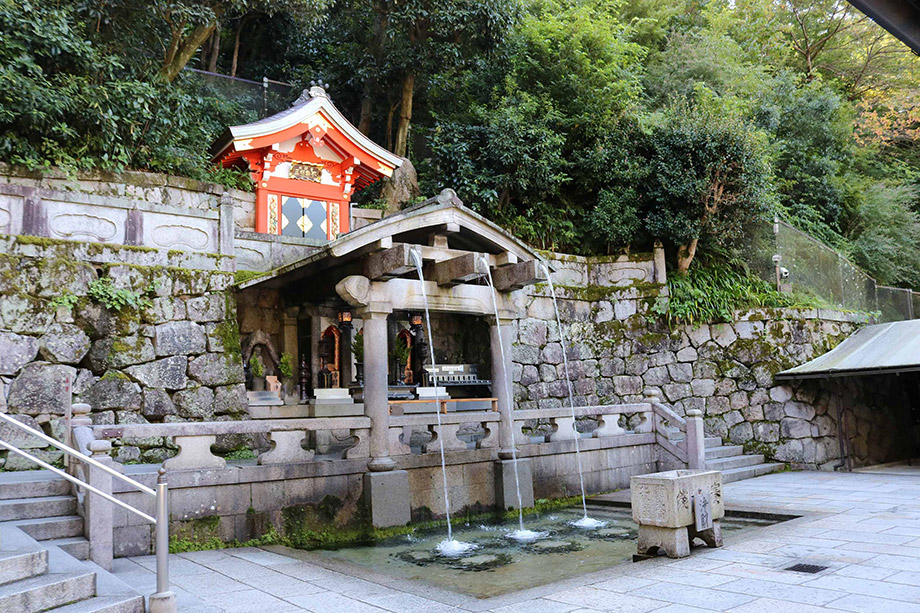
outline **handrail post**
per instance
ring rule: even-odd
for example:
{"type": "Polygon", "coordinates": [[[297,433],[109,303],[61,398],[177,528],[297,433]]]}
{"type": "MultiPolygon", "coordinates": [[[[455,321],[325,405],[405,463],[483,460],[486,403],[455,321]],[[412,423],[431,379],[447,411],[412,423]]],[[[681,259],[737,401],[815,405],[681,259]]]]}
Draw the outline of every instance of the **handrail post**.
{"type": "Polygon", "coordinates": [[[168,564],[169,544],[169,522],[168,491],[166,479],[166,468],[159,468],[156,492],[157,507],[156,512],[155,538],[157,579],[157,592],[149,597],[149,613],[177,613],[176,594],[169,590],[168,564]]]}
{"type": "Polygon", "coordinates": [[[691,409],[687,411],[686,420],[686,439],[688,468],[693,469],[706,469],[705,452],[705,437],[703,420],[701,411],[697,409],[691,409]]]}
{"type": "MultiPolygon", "coordinates": [[[[90,544],[90,557],[93,562],[106,570],[112,570],[113,550],[113,522],[114,506],[102,497],[92,492],[88,492],[85,498],[86,534],[90,544]]],[[[113,479],[111,475],[98,467],[90,465],[88,469],[88,481],[90,485],[109,495],[113,494],[113,479]]],[[[88,444],[94,460],[108,466],[112,465],[113,461],[109,454],[112,447],[111,442],[104,440],[94,440],[88,444]]]]}

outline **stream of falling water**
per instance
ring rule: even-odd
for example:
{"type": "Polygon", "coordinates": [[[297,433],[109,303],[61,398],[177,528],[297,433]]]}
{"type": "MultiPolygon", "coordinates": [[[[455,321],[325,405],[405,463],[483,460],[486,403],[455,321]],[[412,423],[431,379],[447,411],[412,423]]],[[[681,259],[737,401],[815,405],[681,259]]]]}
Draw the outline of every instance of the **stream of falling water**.
{"type": "Polygon", "coordinates": [[[437,374],[435,370],[434,341],[431,328],[429,307],[422,266],[422,259],[417,250],[413,249],[411,253],[416,265],[424,303],[425,317],[425,324],[427,328],[428,342],[432,371],[432,380],[434,389],[435,412],[437,420],[437,429],[441,463],[445,509],[447,521],[447,538],[438,545],[437,550],[441,555],[453,557],[461,555],[476,548],[475,544],[458,541],[453,539],[444,448],[440,414],[440,407],[437,374]]]}
{"type": "MultiPolygon", "coordinates": [[[[514,436],[513,418],[512,421],[512,431],[510,447],[512,454],[512,461],[519,515],[519,529],[505,535],[512,539],[525,542],[532,541],[548,536],[548,532],[538,532],[525,529],[523,521],[523,507],[519,481],[518,466],[514,436]]],[[[481,258],[485,265],[488,283],[490,290],[498,334],[501,363],[506,366],[504,339],[501,332],[498,305],[489,262],[484,254],[481,258]]],[[[505,385],[508,410],[513,410],[513,398],[510,377],[505,367],[502,370],[506,380],[505,385]]]]}
{"type": "Polygon", "coordinates": [[[562,325],[554,287],[552,279],[552,274],[547,263],[541,263],[545,269],[553,303],[559,336],[562,349],[564,372],[567,388],[570,408],[573,421],[572,427],[575,431],[574,441],[575,445],[576,459],[580,482],[583,511],[583,518],[571,523],[575,526],[586,529],[594,529],[604,526],[606,522],[593,519],[588,516],[586,504],[586,497],[580,452],[579,435],[576,426],[576,417],[572,385],[569,373],[567,356],[566,341],[562,325]]]}

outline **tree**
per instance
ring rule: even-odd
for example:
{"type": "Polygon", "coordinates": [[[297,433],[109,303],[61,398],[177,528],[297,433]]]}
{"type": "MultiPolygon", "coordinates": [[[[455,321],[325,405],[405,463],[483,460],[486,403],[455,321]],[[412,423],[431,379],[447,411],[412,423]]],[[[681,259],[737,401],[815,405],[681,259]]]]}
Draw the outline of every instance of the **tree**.
{"type": "Polygon", "coordinates": [[[772,206],[771,175],[763,136],[743,121],[712,102],[698,103],[692,106],[680,100],[669,107],[660,122],[652,128],[649,138],[648,162],[651,168],[645,186],[645,224],[651,234],[670,241],[678,246],[678,271],[684,275],[688,271],[702,238],[723,245],[740,236],[744,225],[768,213],[772,206]]]}
{"type": "MultiPolygon", "coordinates": [[[[291,15],[302,27],[308,27],[322,21],[331,0],[157,0],[150,5],[150,11],[165,28],[166,34],[163,59],[158,75],[170,83],[195,55],[204,42],[210,38],[218,28],[222,19],[234,14],[241,22],[249,13],[254,12],[270,15],[282,12],[291,15]]],[[[238,43],[234,48],[238,53],[238,43]]]]}

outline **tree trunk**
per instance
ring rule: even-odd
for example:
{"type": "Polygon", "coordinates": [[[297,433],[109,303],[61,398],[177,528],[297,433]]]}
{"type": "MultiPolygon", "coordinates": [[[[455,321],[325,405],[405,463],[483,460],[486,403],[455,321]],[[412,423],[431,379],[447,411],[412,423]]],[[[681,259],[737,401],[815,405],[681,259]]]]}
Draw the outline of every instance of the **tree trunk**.
{"type": "MultiPolygon", "coordinates": [[[[370,49],[371,54],[374,59],[374,71],[379,66],[383,65],[384,61],[386,42],[386,36],[389,18],[389,9],[386,0],[378,0],[375,4],[374,33],[370,49]]],[[[358,127],[361,132],[366,135],[370,133],[373,109],[373,95],[377,87],[377,80],[374,72],[365,80],[362,95],[360,117],[358,127]]]]}
{"type": "Polygon", "coordinates": [[[217,66],[220,50],[220,28],[216,27],[211,37],[211,47],[209,55],[209,60],[207,70],[211,72],[217,72],[217,66]]]}
{"type": "Polygon", "coordinates": [[[357,126],[360,132],[369,137],[371,125],[371,119],[373,108],[373,101],[372,96],[374,88],[374,77],[368,77],[365,81],[363,87],[359,122],[357,126]]]}
{"type": "Polygon", "coordinates": [[[393,151],[392,143],[393,145],[393,117],[396,110],[399,106],[398,101],[395,105],[391,105],[387,115],[386,128],[386,149],[393,151]]]}
{"type": "Polygon", "coordinates": [[[409,71],[405,76],[403,80],[400,108],[400,118],[396,134],[396,140],[394,153],[398,156],[402,157],[406,157],[409,130],[412,113],[412,106],[414,91],[415,75],[415,71],[409,71]]]}
{"type": "Polygon", "coordinates": [[[237,72],[240,43],[241,33],[245,19],[245,15],[238,20],[238,21],[235,33],[234,43],[230,73],[230,77],[235,77],[237,72]]]}
{"type": "Polygon", "coordinates": [[[207,39],[216,28],[216,23],[196,26],[186,38],[179,40],[180,37],[174,37],[159,73],[161,78],[171,83],[188,63],[198,49],[207,39]]]}
{"type": "Polygon", "coordinates": [[[686,245],[681,245],[678,250],[678,272],[681,274],[686,275],[694,258],[699,239],[694,238],[686,245]]]}

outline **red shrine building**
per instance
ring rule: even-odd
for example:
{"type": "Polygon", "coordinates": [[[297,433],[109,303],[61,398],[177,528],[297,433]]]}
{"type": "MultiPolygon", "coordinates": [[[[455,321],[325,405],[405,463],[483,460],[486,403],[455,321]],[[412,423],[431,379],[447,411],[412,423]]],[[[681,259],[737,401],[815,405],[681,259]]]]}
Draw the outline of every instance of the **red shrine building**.
{"type": "Polygon", "coordinates": [[[249,171],[256,187],[255,231],[264,233],[333,241],[341,234],[349,232],[350,197],[358,190],[384,177],[389,177],[402,162],[401,158],[379,146],[363,134],[338,111],[321,86],[313,86],[302,94],[291,108],[253,123],[230,127],[212,147],[212,161],[225,167],[241,168],[249,171]]]}

